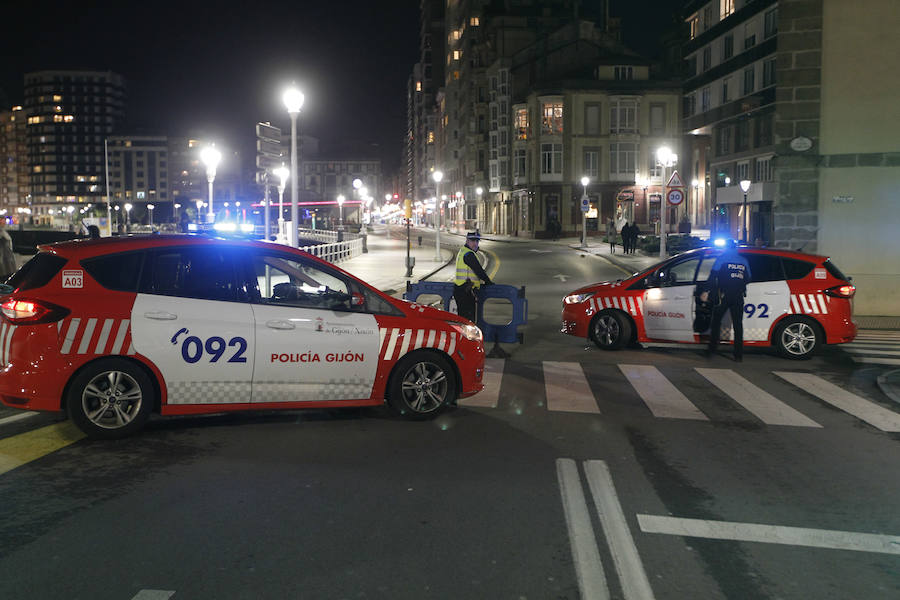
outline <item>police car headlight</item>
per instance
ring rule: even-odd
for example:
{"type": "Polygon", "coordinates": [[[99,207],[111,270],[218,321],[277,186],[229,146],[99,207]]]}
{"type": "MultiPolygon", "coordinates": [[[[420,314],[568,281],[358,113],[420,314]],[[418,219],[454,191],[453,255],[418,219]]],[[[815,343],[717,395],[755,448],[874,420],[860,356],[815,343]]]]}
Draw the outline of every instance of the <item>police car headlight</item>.
{"type": "Polygon", "coordinates": [[[455,322],[448,322],[452,327],[464,337],[471,341],[483,341],[483,336],[482,331],[477,326],[455,322]]]}
{"type": "Polygon", "coordinates": [[[581,294],[575,294],[569,295],[564,298],[564,304],[578,304],[585,301],[593,295],[593,293],[585,293],[581,294]]]}

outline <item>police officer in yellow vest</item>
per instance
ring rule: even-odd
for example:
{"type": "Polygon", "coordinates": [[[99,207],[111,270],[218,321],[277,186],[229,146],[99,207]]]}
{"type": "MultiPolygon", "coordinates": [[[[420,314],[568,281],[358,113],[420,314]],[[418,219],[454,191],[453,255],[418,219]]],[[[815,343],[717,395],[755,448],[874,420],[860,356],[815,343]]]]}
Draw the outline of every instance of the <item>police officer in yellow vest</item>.
{"type": "Polygon", "coordinates": [[[456,260],[456,267],[454,295],[457,305],[457,313],[475,323],[476,319],[476,295],[475,290],[483,283],[489,286],[492,282],[477,259],[476,253],[479,245],[480,235],[476,232],[469,232],[466,237],[465,245],[459,249],[456,260]]]}

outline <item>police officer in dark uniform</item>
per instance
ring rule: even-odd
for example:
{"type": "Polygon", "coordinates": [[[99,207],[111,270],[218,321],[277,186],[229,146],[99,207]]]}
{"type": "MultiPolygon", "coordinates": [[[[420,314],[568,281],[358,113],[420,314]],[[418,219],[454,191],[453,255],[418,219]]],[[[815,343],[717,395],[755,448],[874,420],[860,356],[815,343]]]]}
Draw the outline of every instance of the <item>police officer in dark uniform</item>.
{"type": "Polygon", "coordinates": [[[482,280],[486,286],[492,283],[489,277],[485,272],[477,258],[476,254],[479,246],[480,236],[477,232],[469,232],[466,237],[466,243],[460,249],[457,255],[456,264],[454,295],[457,305],[457,313],[473,322],[476,322],[476,289],[480,287],[482,280]]]}
{"type": "Polygon", "coordinates": [[[751,280],[751,273],[749,263],[737,250],[736,242],[729,240],[725,252],[716,259],[710,274],[709,282],[712,292],[713,298],[718,300],[713,308],[709,343],[706,355],[710,357],[718,346],[721,333],[721,321],[726,311],[730,312],[734,335],[733,344],[734,358],[736,362],[742,362],[743,338],[743,327],[742,323],[744,299],[747,285],[751,280]]]}

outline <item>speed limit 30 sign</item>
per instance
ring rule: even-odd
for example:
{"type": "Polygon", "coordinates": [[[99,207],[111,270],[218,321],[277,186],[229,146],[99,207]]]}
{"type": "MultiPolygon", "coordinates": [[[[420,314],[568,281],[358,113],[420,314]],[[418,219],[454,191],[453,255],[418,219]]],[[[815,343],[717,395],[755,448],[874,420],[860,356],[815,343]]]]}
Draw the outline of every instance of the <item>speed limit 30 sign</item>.
{"type": "Polygon", "coordinates": [[[684,200],[684,193],[682,189],[676,188],[667,190],[667,200],[669,204],[673,205],[677,205],[681,204],[684,200]]]}

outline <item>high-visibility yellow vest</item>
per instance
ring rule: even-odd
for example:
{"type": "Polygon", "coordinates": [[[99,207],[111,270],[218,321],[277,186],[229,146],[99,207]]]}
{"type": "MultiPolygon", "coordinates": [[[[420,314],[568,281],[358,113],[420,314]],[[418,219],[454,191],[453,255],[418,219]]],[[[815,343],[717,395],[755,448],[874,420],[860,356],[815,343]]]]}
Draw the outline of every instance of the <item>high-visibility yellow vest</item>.
{"type": "Polygon", "coordinates": [[[470,280],[475,288],[480,287],[481,281],[475,274],[469,266],[465,263],[464,259],[466,254],[474,251],[464,245],[458,252],[456,259],[456,269],[454,283],[459,286],[464,284],[466,280],[470,280]]]}

